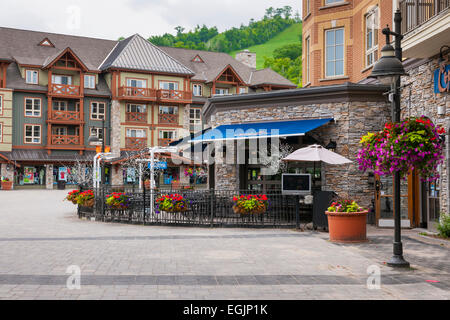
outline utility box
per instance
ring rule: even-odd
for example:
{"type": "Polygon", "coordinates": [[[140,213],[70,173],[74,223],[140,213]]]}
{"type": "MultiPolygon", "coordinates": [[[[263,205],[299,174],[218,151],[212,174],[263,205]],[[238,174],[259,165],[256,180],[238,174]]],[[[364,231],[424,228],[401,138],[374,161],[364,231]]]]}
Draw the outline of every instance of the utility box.
{"type": "Polygon", "coordinates": [[[331,191],[314,191],[313,208],[313,225],[314,229],[319,228],[326,228],[328,231],[328,223],[327,216],[325,212],[331,204],[335,196],[335,192],[331,191]]]}

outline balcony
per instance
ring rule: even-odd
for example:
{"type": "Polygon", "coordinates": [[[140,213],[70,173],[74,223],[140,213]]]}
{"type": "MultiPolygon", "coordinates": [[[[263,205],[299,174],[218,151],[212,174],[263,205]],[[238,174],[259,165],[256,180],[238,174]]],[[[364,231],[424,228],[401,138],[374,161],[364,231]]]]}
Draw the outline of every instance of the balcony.
{"type": "Polygon", "coordinates": [[[160,138],[159,140],[158,138],[158,146],[161,147],[165,147],[169,146],[169,145],[172,141],[172,139],[164,139],[160,138]]]}
{"type": "Polygon", "coordinates": [[[125,145],[126,149],[136,150],[140,150],[145,148],[148,146],[147,142],[147,138],[125,137],[125,145]]]}
{"type": "Polygon", "coordinates": [[[126,122],[145,123],[149,122],[148,121],[148,116],[147,112],[126,112],[125,115],[126,122]]]}
{"type": "Polygon", "coordinates": [[[80,86],[71,85],[57,84],[50,84],[49,87],[49,95],[61,97],[80,97],[80,86]]]}
{"type": "Polygon", "coordinates": [[[48,120],[64,121],[62,122],[73,121],[79,121],[81,120],[80,113],[79,111],[68,111],[52,110],[50,115],[50,119],[48,120]]]}
{"type": "Polygon", "coordinates": [[[158,123],[159,124],[163,124],[178,125],[179,123],[179,115],[177,114],[159,114],[158,123]]]}
{"type": "Polygon", "coordinates": [[[191,103],[192,101],[192,93],[191,91],[169,90],[164,89],[160,89],[159,91],[158,89],[158,100],[162,102],[170,102],[187,103],[191,103]]]}
{"type": "Polygon", "coordinates": [[[157,91],[158,90],[149,88],[127,87],[119,87],[118,94],[119,99],[137,100],[148,101],[156,101],[157,97],[157,91]]]}
{"type": "Polygon", "coordinates": [[[80,137],[75,135],[52,135],[51,138],[51,145],[53,146],[58,145],[69,146],[73,145],[74,146],[79,146],[80,144],[80,137]]]}
{"type": "Polygon", "coordinates": [[[447,22],[450,17],[450,0],[402,0],[399,4],[402,17],[402,31],[404,38],[402,41],[403,52],[405,58],[428,58],[437,54],[440,48],[444,44],[448,44],[449,39],[448,35],[450,31],[450,24],[447,22]]]}

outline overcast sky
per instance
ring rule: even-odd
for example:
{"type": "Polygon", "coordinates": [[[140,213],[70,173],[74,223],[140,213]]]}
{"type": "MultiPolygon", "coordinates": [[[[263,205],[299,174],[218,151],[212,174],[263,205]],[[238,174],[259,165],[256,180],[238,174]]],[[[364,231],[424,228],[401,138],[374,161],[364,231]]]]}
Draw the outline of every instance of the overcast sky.
{"type": "Polygon", "coordinates": [[[247,24],[251,18],[258,19],[262,18],[267,7],[276,7],[291,6],[294,12],[301,9],[301,0],[175,0],[75,0],[71,1],[61,0],[15,0],[2,3],[3,14],[0,22],[0,26],[24,29],[94,37],[115,40],[121,36],[125,37],[138,33],[146,38],[152,35],[160,35],[167,32],[174,34],[174,27],[181,25],[188,30],[198,25],[217,26],[222,31],[234,26],[239,27],[241,23],[247,24]]]}

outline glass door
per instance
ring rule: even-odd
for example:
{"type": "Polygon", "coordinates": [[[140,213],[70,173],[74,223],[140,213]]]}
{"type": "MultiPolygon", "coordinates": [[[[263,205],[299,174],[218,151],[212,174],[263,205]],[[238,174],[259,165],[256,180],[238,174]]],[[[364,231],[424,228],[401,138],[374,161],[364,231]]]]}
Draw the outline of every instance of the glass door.
{"type": "MultiPolygon", "coordinates": [[[[377,225],[380,227],[394,227],[394,215],[393,180],[393,176],[376,176],[376,181],[375,185],[376,189],[376,213],[377,225]]],[[[403,179],[401,181],[401,203],[400,207],[401,215],[401,223],[402,227],[410,227],[411,223],[409,215],[408,188],[408,181],[403,179]]]]}

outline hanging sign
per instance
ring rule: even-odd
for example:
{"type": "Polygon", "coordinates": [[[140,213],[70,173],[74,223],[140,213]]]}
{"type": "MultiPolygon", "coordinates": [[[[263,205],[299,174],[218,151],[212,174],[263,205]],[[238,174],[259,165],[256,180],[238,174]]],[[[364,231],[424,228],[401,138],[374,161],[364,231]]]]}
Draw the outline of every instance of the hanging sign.
{"type": "Polygon", "coordinates": [[[61,181],[67,181],[68,172],[66,167],[59,167],[58,180],[61,181]]]}
{"type": "MultiPolygon", "coordinates": [[[[159,161],[160,162],[155,162],[154,165],[154,169],[159,170],[163,170],[167,169],[167,162],[159,161]]],[[[151,164],[149,161],[148,166],[148,168],[151,169],[151,164]]]]}
{"type": "Polygon", "coordinates": [[[450,92],[450,65],[447,65],[441,64],[440,68],[434,71],[434,93],[439,93],[450,92]]]}

